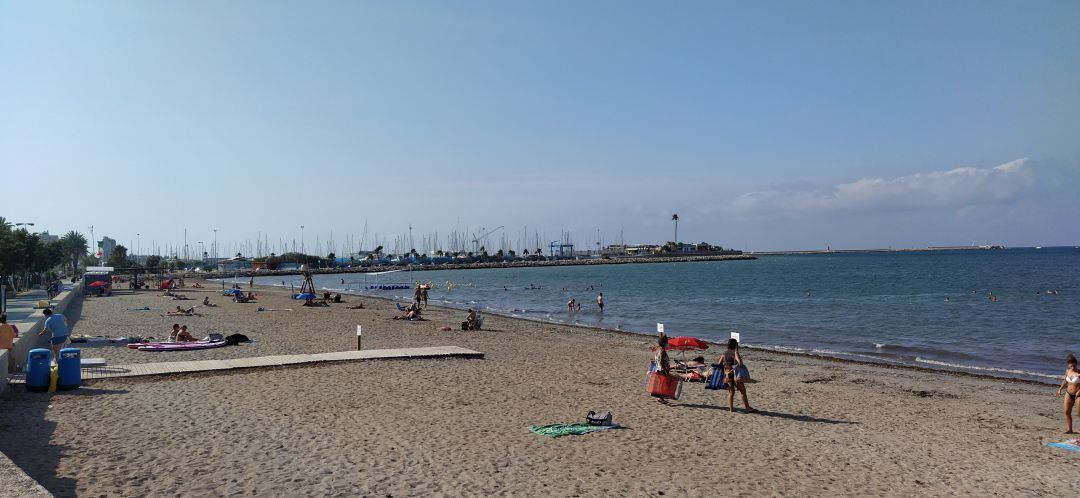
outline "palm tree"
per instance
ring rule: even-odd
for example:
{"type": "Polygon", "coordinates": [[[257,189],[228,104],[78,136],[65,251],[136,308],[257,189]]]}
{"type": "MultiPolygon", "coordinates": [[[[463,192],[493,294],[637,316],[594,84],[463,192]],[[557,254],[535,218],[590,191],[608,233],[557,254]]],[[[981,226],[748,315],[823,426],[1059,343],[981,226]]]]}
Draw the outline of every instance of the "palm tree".
{"type": "Polygon", "coordinates": [[[678,214],[673,214],[671,219],[674,223],[675,227],[675,236],[674,241],[677,249],[678,243],[677,230],[679,218],[678,214]]]}
{"type": "Polygon", "coordinates": [[[60,241],[62,250],[66,256],[71,258],[73,272],[77,272],[79,261],[87,252],[88,247],[86,238],[81,234],[75,231],[70,231],[61,237],[60,241]]]}

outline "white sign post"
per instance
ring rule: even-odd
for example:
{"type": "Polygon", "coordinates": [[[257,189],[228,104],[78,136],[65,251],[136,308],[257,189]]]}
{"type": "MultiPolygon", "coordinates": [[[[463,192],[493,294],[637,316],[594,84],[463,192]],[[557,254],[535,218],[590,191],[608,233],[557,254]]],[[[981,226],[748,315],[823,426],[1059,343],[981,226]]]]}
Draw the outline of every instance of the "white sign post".
{"type": "Polygon", "coordinates": [[[360,350],[361,348],[362,326],[357,324],[356,328],[357,346],[357,350],[360,350]]]}
{"type": "Polygon", "coordinates": [[[657,323],[657,330],[658,334],[664,334],[664,324],[662,323],[657,323]]]}
{"type": "Polygon", "coordinates": [[[736,341],[741,343],[740,334],[739,332],[731,332],[731,339],[735,339],[736,341]]]}

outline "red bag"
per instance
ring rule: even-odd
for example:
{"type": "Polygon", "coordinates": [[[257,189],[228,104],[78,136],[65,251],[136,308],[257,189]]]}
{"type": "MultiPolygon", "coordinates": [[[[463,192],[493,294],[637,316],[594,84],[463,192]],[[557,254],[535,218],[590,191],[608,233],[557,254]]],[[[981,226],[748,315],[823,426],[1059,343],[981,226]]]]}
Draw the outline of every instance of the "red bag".
{"type": "Polygon", "coordinates": [[[671,399],[677,399],[681,393],[681,383],[679,378],[674,376],[657,372],[652,372],[649,377],[649,381],[647,385],[647,390],[649,394],[655,397],[671,399]]]}

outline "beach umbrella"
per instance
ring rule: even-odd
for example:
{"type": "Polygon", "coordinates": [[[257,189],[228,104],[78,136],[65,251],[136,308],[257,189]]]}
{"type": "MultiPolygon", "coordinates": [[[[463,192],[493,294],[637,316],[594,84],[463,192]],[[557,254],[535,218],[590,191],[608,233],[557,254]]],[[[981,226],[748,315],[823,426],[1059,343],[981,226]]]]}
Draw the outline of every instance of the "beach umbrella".
{"type": "Polygon", "coordinates": [[[293,299],[302,299],[306,300],[311,299],[316,299],[317,297],[315,294],[311,293],[301,293],[293,296],[293,299]]]}
{"type": "Polygon", "coordinates": [[[689,350],[708,350],[708,344],[698,338],[688,337],[677,337],[669,339],[667,349],[672,350],[680,350],[684,351],[689,350]]]}
{"type": "Polygon", "coordinates": [[[108,285],[108,282],[102,281],[95,281],[87,285],[90,287],[102,287],[108,285]]]}
{"type": "Polygon", "coordinates": [[[224,295],[243,294],[243,291],[239,289],[229,289],[223,292],[224,295]]]}

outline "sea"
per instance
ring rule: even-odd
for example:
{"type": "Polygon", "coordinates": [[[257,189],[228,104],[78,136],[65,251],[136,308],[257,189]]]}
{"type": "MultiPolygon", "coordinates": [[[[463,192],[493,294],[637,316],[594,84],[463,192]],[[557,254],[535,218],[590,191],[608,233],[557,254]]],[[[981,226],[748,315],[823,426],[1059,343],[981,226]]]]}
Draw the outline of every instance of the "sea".
{"type": "MultiPolygon", "coordinates": [[[[430,283],[432,304],[563,324],[574,324],[654,335],[660,323],[669,337],[688,336],[723,342],[736,332],[747,347],[1054,382],[1064,372],[1066,353],[1080,354],[1080,247],[1006,249],[831,253],[760,256],[757,260],[397,272],[378,275],[356,273],[315,275],[314,284],[320,290],[394,298],[411,303],[415,282],[430,283]],[[568,300],[582,303],[581,311],[567,311],[568,300]],[[595,300],[602,291],[605,305],[601,313],[595,300]],[[411,289],[372,289],[397,285],[411,289]]],[[[301,276],[256,277],[257,284],[300,287],[301,276]]]]}

